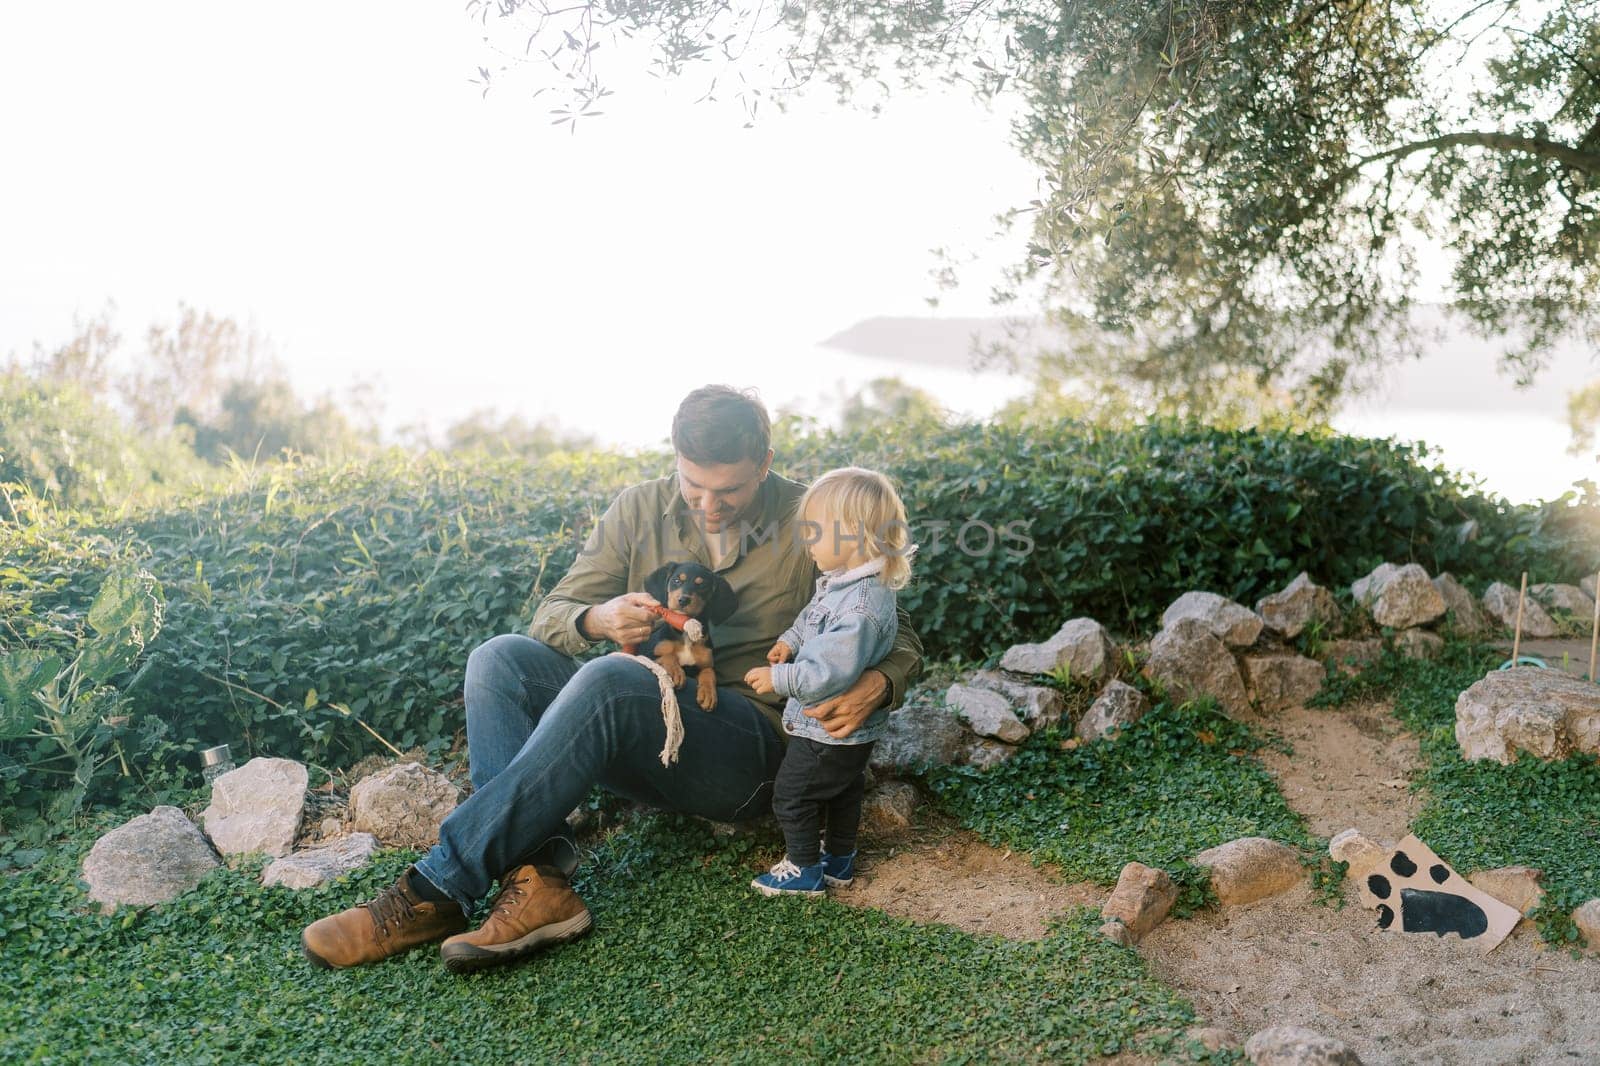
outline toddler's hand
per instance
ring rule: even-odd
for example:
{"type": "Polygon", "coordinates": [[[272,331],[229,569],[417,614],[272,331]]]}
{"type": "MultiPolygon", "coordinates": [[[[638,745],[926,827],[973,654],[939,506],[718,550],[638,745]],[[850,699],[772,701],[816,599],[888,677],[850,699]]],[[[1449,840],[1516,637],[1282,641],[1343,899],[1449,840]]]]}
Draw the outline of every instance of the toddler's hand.
{"type": "Polygon", "coordinates": [[[746,683],[759,694],[769,694],[774,692],[771,667],[756,667],[749,670],[745,676],[746,683]]]}
{"type": "Polygon", "coordinates": [[[766,656],[768,662],[772,664],[784,663],[790,661],[794,652],[787,643],[781,640],[775,643],[766,656]]]}

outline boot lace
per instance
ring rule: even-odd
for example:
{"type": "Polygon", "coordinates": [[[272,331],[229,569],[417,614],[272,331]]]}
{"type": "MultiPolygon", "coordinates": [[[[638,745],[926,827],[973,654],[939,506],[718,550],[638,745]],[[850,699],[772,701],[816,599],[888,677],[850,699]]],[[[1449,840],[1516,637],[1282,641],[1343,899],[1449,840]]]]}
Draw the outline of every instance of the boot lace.
{"type": "Polygon", "coordinates": [[[775,880],[784,881],[799,877],[803,871],[787,857],[786,857],[770,868],[770,873],[775,880]]]}
{"type": "Polygon", "coordinates": [[[496,894],[491,901],[490,910],[491,915],[504,909],[508,909],[514,906],[524,897],[527,877],[507,877],[501,884],[496,894]]]}
{"type": "Polygon", "coordinates": [[[411,899],[406,894],[398,883],[387,888],[365,906],[372,917],[378,936],[384,938],[416,919],[416,911],[411,899]]]}

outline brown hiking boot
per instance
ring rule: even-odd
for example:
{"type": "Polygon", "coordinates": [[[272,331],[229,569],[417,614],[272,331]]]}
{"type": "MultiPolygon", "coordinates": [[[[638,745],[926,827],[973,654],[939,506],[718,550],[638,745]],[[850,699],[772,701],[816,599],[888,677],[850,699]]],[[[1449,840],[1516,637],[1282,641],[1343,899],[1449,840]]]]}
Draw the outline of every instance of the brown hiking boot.
{"type": "Polygon", "coordinates": [[[515,867],[502,877],[500,889],[481,928],[448,938],[439,950],[445,967],[453,973],[464,973],[513,961],[548,946],[573,940],[587,932],[593,922],[589,910],[564,877],[552,867],[537,869],[532,864],[515,867]]]}
{"type": "Polygon", "coordinates": [[[414,868],[408,868],[396,882],[369,902],[314,922],[302,932],[302,951],[312,963],[323,968],[341,968],[374,962],[464,930],[468,922],[460,906],[453,901],[437,903],[424,900],[411,886],[414,868]]]}

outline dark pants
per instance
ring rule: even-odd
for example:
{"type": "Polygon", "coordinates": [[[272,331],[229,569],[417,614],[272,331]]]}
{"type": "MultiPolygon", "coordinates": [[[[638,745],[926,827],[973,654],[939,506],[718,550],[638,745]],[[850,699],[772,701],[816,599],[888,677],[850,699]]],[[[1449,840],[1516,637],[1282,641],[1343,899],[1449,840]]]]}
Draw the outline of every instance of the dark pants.
{"type": "Polygon", "coordinates": [[[785,745],[777,727],[746,696],[719,686],[717,708],[707,713],[696,704],[693,676],[677,692],[685,732],[677,763],[663,768],[659,758],[665,736],[656,676],[642,664],[607,655],[583,664],[532,638],[515,634],[496,637],[475,648],[468,659],[464,691],[470,771],[474,792],[442,822],[439,842],[416,864],[424,877],[467,907],[488,894],[492,881],[522,862],[549,863],[571,874],[578,862],[565,817],[597,786],[652,806],[720,821],[738,821],[760,816],[768,806],[785,745]]]}
{"type": "Polygon", "coordinates": [[[773,810],[785,836],[788,860],[802,867],[816,864],[820,859],[819,837],[824,810],[827,818],[827,850],[834,855],[848,855],[855,850],[865,784],[865,771],[874,743],[828,744],[792,734],[774,785],[773,810]]]}

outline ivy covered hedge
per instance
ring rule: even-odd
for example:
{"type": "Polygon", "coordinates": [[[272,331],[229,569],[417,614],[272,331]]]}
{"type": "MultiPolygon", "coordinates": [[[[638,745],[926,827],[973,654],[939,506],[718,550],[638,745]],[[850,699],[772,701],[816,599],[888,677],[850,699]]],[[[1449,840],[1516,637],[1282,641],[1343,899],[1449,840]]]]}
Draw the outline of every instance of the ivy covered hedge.
{"type": "MultiPolygon", "coordinates": [[[[125,677],[128,729],[159,720],[162,745],[148,756],[168,764],[200,743],[230,742],[238,755],[269,752],[337,766],[377,746],[376,733],[399,747],[445,747],[460,724],[460,683],[467,653],[489,635],[524,629],[538,601],[570,564],[589,525],[622,486],[670,471],[670,455],[561,454],[529,464],[513,459],[419,457],[395,452],[353,464],[298,463],[246,470],[224,491],[193,492],[117,519],[18,506],[0,522],[0,651],[71,644],[108,573],[134,565],[151,574],[165,598],[163,627],[125,677]]],[[[1539,506],[1508,506],[1408,446],[1331,435],[1237,432],[1157,422],[1131,430],[1104,431],[1063,424],[1049,431],[994,425],[805,436],[783,441],[777,470],[803,479],[848,462],[882,468],[901,483],[918,540],[917,578],[903,595],[931,658],[983,659],[1018,640],[1043,638],[1067,617],[1088,614],[1126,633],[1150,631],[1167,603],[1187,589],[1209,589],[1251,604],[1304,569],[1330,586],[1343,587],[1381,561],[1417,560],[1431,572],[1451,569],[1475,587],[1526,568],[1540,580],[1574,580],[1600,565],[1600,499],[1593,490],[1539,506]]],[[[0,781],[15,795],[33,738],[0,740],[0,781]]],[[[12,721],[38,708],[10,707],[12,721]]]]}

